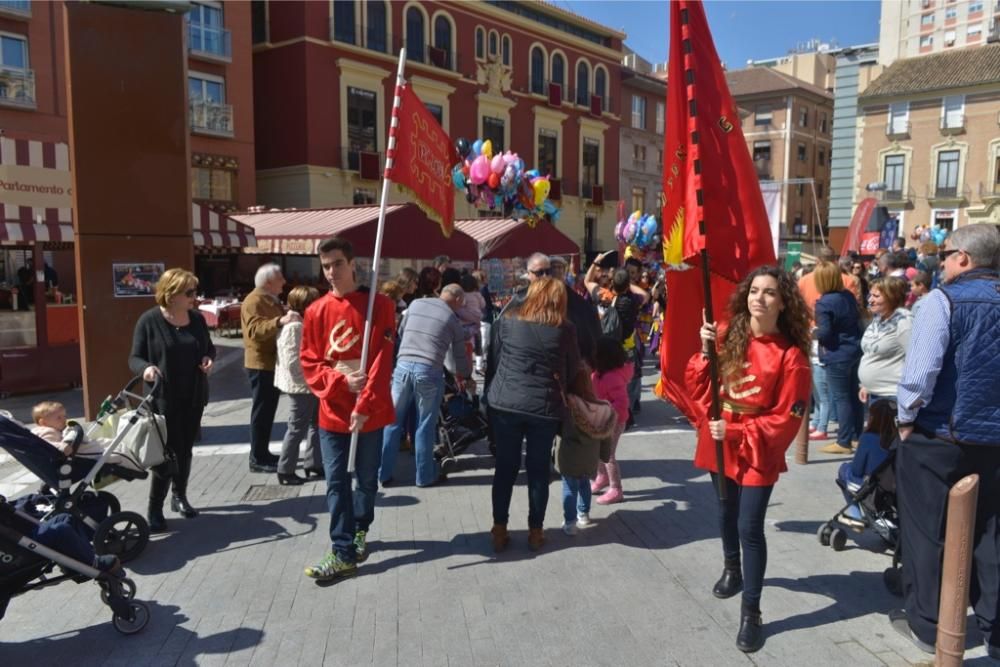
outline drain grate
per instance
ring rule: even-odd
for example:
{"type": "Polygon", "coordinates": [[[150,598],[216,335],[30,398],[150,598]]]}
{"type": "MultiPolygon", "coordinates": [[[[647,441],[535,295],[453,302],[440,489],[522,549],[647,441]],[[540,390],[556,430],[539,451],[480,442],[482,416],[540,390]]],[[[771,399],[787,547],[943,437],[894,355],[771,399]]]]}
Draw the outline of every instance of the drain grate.
{"type": "Polygon", "coordinates": [[[241,499],[242,502],[255,501],[268,501],[298,497],[301,487],[297,486],[261,485],[251,485],[241,499]]]}

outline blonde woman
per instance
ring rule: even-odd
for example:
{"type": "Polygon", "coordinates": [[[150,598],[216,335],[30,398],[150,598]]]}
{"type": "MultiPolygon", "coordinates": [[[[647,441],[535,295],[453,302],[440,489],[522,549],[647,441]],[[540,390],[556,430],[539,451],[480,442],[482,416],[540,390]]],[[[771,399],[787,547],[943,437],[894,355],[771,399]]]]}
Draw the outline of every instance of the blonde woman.
{"type": "Polygon", "coordinates": [[[155,296],[156,305],[141,315],[135,326],[129,366],[133,373],[140,375],[150,386],[158,377],[160,383],[154,406],[166,418],[166,446],[173,454],[176,464],[165,463],[153,468],[148,505],[148,520],[151,532],[164,532],[168,528],[163,513],[163,504],[172,482],[173,490],[171,508],[185,518],[194,518],[198,513],[188,501],[186,493],[191,469],[193,444],[208,397],[208,375],[216,354],[205,320],[195,307],[198,279],[189,271],[179,268],[166,270],[156,285],[155,296]]]}

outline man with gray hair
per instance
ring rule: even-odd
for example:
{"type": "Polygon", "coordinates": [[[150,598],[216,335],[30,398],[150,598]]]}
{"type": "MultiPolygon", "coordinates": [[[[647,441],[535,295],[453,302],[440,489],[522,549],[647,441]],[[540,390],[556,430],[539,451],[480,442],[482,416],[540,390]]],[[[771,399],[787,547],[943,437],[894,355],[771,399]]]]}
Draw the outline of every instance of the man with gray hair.
{"type": "Polygon", "coordinates": [[[903,567],[902,576],[905,609],[889,612],[891,626],[927,653],[935,653],[947,498],[951,486],[969,474],[979,474],[979,488],[974,527],[970,598],[989,656],[1000,661],[1000,466],[1000,333],[1000,276],[997,271],[1000,254],[1000,233],[995,225],[981,223],[960,227],[950,234],[940,255],[943,285],[924,296],[912,327],[912,332],[897,393],[899,441],[895,463],[903,567]]]}
{"type": "Polygon", "coordinates": [[[245,365],[252,392],[250,424],[250,450],[249,467],[251,472],[276,472],[279,457],[269,452],[269,442],[275,414],[281,391],[274,386],[274,372],[277,354],[277,338],[281,327],[291,322],[300,321],[302,316],[292,310],[286,313],[279,299],[285,283],[280,267],[272,262],[259,267],[255,275],[255,288],[245,299],[241,307],[241,324],[245,353],[245,365]]]}
{"type": "Polygon", "coordinates": [[[396,412],[396,423],[385,428],[379,479],[384,487],[392,483],[396,457],[410,407],[416,402],[417,416],[414,450],[416,461],[416,485],[421,488],[445,481],[432,454],[437,433],[437,421],[444,390],[444,367],[449,364],[461,386],[466,385],[475,388],[470,357],[466,348],[466,333],[455,312],[464,304],[465,293],[457,283],[443,286],[439,298],[415,299],[405,311],[399,329],[399,351],[392,384],[392,399],[396,412]]]}

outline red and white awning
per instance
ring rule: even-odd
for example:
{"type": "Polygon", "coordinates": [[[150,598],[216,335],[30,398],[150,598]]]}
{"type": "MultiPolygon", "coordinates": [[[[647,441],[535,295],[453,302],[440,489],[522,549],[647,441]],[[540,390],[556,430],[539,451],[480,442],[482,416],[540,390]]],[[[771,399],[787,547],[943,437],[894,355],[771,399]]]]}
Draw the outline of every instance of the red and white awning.
{"type": "Polygon", "coordinates": [[[198,249],[207,249],[211,251],[235,251],[243,248],[256,247],[257,244],[253,228],[236,220],[229,216],[217,213],[202,205],[193,202],[192,207],[192,221],[194,246],[198,249]]]}
{"type": "Polygon", "coordinates": [[[64,143],[0,137],[0,231],[0,243],[61,242],[72,242],[74,238],[72,225],[68,145],[64,143]],[[44,205],[27,205],[41,201],[44,205]]]}

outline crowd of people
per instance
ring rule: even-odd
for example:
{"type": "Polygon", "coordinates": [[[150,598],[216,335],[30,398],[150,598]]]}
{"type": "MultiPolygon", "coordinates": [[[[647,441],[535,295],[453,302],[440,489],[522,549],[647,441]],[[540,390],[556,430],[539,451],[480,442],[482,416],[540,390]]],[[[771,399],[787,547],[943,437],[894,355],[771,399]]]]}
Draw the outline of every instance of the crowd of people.
{"type": "MultiPolygon", "coordinates": [[[[619,438],[638,413],[643,353],[655,348],[656,317],[666,310],[663,283],[633,260],[621,268],[605,268],[605,255],[574,277],[563,260],[536,253],[526,260],[525,285],[500,309],[481,273],[456,271],[445,256],[419,271],[407,268],[372,295],[358,284],[351,243],[333,237],[319,245],[320,264],[330,289],[324,296],[305,286],[291,291],[287,313],[278,298],[285,282],[277,265],[262,265],[243,308],[245,363],[252,390],[250,471],[276,473],[281,484],[302,484],[296,471],[302,442],[306,478],[325,478],[332,549],[304,574],[320,581],[352,576],[368,555],[367,533],[374,520],[378,487],[397,483],[396,456],[407,439],[415,454],[415,484],[424,488],[448,481],[434,457],[437,421],[446,385],[471,394],[482,388],[496,460],[492,486],[492,548],[499,553],[510,547],[510,506],[522,460],[527,473],[529,549],[542,549],[553,456],[562,479],[563,531],[569,536],[590,525],[591,500],[608,505],[625,499],[616,454],[619,438]],[[292,408],[280,458],[267,450],[279,393],[288,393],[292,408]],[[373,304],[367,366],[360,364],[369,298],[373,304]],[[358,434],[354,472],[347,471],[352,434],[358,434]]],[[[766,565],[765,515],[774,485],[786,469],[785,452],[794,441],[830,439],[835,421],[837,438],[822,451],[856,456],[839,474],[855,486],[896,446],[905,610],[889,614],[894,627],[926,650],[935,639],[945,503],[950,485],[969,472],[980,475],[971,599],[991,657],[1000,654],[998,512],[1000,505],[1000,335],[1000,236],[992,225],[968,225],[955,231],[943,246],[883,253],[872,263],[824,249],[815,265],[790,271],[761,266],[739,284],[722,327],[706,323],[701,328],[702,349],[687,365],[687,384],[698,408],[695,466],[709,472],[717,487],[723,569],[712,591],[719,598],[743,595],[737,647],[756,652],[765,641],[760,604],[766,565]],[[722,417],[711,419],[713,359],[718,356],[722,417]],[[723,470],[715,459],[716,442],[724,443],[723,470]]],[[[179,454],[173,468],[154,471],[148,512],[152,529],[165,530],[162,506],[172,483],[172,508],[186,518],[198,513],[185,498],[191,447],[204,403],[205,377],[216,354],[203,321],[192,306],[197,280],[186,271],[170,270],[157,288],[157,304],[138,323],[130,366],[149,381],[159,375],[163,389],[157,406],[171,425],[167,444],[179,454]]]]}

